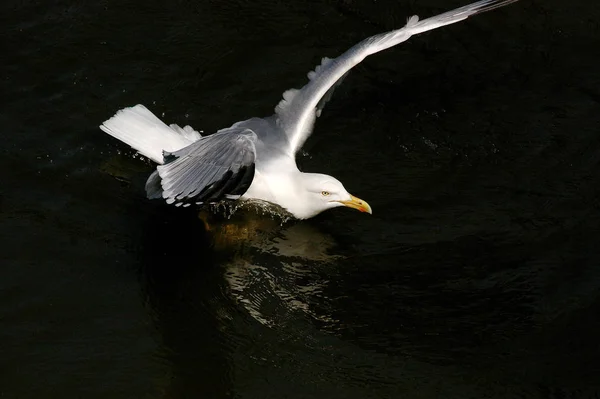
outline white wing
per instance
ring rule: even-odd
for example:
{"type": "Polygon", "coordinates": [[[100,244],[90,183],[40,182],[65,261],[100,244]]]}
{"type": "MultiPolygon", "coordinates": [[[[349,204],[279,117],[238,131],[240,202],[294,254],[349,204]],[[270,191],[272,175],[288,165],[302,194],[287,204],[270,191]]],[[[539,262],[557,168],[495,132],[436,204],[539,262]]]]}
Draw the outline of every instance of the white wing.
{"type": "Polygon", "coordinates": [[[334,88],[338,85],[349,70],[370,55],[389,48],[408,40],[411,36],[464,20],[471,16],[516,2],[518,0],[484,0],[420,21],[416,15],[408,19],[406,26],[400,29],[370,37],[357,44],[335,59],[323,58],[322,63],[313,71],[308,74],[310,81],[301,90],[291,89],[283,93],[283,98],[275,109],[278,123],[288,137],[290,145],[289,151],[294,154],[300,149],[310,134],[316,118],[320,113],[324,104],[330,97],[334,88]]]}

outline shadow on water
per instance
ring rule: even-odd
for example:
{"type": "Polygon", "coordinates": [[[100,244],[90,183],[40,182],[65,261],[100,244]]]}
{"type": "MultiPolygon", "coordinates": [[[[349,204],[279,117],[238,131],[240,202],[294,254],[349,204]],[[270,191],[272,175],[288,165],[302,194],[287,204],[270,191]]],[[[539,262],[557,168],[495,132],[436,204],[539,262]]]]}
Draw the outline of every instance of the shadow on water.
{"type": "Polygon", "coordinates": [[[252,323],[255,319],[249,314],[245,315],[229,295],[230,288],[222,264],[235,264],[256,247],[268,242],[270,237],[277,236],[285,221],[278,217],[258,216],[252,211],[238,211],[231,217],[213,215],[189,209],[177,209],[162,205],[149,208],[143,228],[144,233],[140,250],[140,277],[152,319],[162,338],[162,348],[158,356],[170,365],[171,375],[167,377],[166,397],[187,397],[194,394],[203,397],[229,397],[232,393],[232,354],[244,338],[233,323],[252,323]]]}
{"type": "Polygon", "coordinates": [[[217,316],[222,287],[219,282],[215,256],[203,226],[192,211],[158,206],[148,216],[143,226],[144,232],[140,253],[140,275],[142,287],[150,315],[161,337],[161,350],[158,356],[170,365],[171,374],[167,378],[165,396],[177,398],[195,394],[201,397],[226,397],[231,387],[227,350],[220,328],[220,321],[217,316]]]}

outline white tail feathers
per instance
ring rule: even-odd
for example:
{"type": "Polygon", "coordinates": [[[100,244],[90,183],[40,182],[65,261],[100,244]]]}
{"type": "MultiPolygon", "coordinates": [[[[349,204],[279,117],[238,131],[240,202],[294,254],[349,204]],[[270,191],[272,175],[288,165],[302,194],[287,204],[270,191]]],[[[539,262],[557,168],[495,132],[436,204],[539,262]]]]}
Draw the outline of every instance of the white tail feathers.
{"type": "Polygon", "coordinates": [[[172,152],[179,150],[187,146],[200,139],[201,135],[189,126],[182,128],[174,124],[168,126],[159,119],[143,105],[140,104],[120,110],[114,116],[103,123],[100,127],[101,130],[127,144],[136,150],[141,154],[160,164],[164,164],[163,151],[172,152]]]}

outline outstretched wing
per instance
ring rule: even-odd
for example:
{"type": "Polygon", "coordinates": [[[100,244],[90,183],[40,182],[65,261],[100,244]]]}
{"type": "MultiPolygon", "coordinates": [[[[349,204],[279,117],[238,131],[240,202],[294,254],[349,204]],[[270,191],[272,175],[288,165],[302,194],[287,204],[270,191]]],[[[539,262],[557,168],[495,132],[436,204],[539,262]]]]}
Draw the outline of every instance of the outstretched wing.
{"type": "Polygon", "coordinates": [[[164,154],[165,164],[158,166],[156,171],[151,175],[146,184],[146,190],[149,198],[164,198],[168,204],[188,206],[193,203],[198,204],[216,202],[222,199],[235,199],[242,195],[248,188],[253,180],[256,154],[255,149],[256,135],[251,129],[231,127],[202,138],[194,143],[176,152],[164,154]]]}
{"type": "Polygon", "coordinates": [[[312,72],[308,74],[310,81],[300,90],[292,89],[285,92],[281,101],[275,109],[278,123],[287,136],[290,145],[289,152],[294,155],[302,146],[312,131],[315,119],[319,115],[324,104],[330,97],[334,89],[351,69],[369,55],[382,51],[408,40],[411,36],[464,20],[471,16],[516,2],[518,0],[482,0],[421,21],[415,16],[409,18],[406,26],[400,29],[370,37],[357,44],[335,59],[324,58],[321,64],[312,72]]]}

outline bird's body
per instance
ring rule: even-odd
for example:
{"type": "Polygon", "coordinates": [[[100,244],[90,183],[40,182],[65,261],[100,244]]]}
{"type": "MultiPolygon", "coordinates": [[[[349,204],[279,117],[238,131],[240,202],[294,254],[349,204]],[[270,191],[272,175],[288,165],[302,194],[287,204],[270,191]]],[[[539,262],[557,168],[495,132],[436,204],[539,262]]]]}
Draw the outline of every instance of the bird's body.
{"type": "Polygon", "coordinates": [[[335,88],[352,68],[368,56],[406,41],[413,35],[461,21],[473,15],[509,4],[518,0],[484,0],[421,21],[415,16],[411,17],[404,28],[365,39],[335,59],[323,58],[321,64],[308,74],[309,82],[300,90],[292,89],[285,92],[273,115],[266,118],[251,118],[207,136],[202,136],[190,127],[167,126],[142,105],[123,109],[101,126],[102,130],[124,142],[160,165],[147,181],[146,190],[149,198],[160,198],[179,206],[217,202],[224,199],[237,200],[256,199],[278,204],[299,219],[310,218],[327,209],[345,205],[371,214],[371,208],[367,203],[349,194],[339,181],[329,175],[301,172],[296,165],[295,156],[311,133],[315,122],[335,88]]]}

